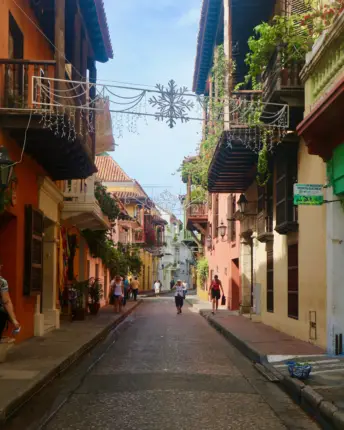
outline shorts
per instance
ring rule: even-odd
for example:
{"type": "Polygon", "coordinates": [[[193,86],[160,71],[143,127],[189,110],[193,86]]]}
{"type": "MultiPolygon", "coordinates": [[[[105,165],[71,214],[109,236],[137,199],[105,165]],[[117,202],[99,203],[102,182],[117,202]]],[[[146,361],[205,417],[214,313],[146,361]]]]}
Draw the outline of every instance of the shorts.
{"type": "Polygon", "coordinates": [[[216,299],[219,300],[220,298],[220,290],[216,290],[212,289],[211,291],[211,295],[212,299],[216,299]]]}
{"type": "Polygon", "coordinates": [[[184,298],[181,296],[175,296],[175,301],[176,307],[181,307],[183,306],[184,298]]]}

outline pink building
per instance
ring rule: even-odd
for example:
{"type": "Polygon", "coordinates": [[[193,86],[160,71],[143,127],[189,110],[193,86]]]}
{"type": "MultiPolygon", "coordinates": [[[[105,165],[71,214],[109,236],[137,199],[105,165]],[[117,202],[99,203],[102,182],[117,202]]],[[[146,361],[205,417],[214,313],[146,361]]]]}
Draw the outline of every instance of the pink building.
{"type": "Polygon", "coordinates": [[[236,194],[210,194],[208,206],[208,221],[207,234],[205,242],[205,255],[208,261],[209,267],[209,276],[207,289],[216,274],[222,282],[224,293],[227,298],[227,307],[231,310],[238,310],[241,302],[240,275],[240,267],[239,263],[240,249],[240,223],[233,220],[234,215],[237,210],[236,203],[238,199],[236,194]]]}

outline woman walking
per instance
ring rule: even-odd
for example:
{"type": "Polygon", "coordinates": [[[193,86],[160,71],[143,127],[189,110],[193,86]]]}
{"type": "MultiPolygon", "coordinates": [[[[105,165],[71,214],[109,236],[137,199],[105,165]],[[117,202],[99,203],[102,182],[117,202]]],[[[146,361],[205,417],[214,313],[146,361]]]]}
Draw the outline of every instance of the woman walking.
{"type": "Polygon", "coordinates": [[[218,308],[218,302],[221,296],[220,291],[221,290],[222,291],[222,295],[224,295],[223,291],[222,284],[217,275],[215,275],[214,279],[211,284],[209,292],[209,296],[211,296],[212,304],[212,312],[213,316],[215,313],[215,309],[217,312],[218,308]]]}
{"type": "Polygon", "coordinates": [[[160,292],[160,285],[161,285],[159,280],[156,280],[154,284],[155,296],[159,296],[160,292]]]}
{"type": "Polygon", "coordinates": [[[114,308],[114,312],[119,314],[122,310],[122,302],[124,294],[124,289],[122,279],[121,277],[117,275],[113,281],[111,283],[111,293],[113,297],[114,308]]]}
{"type": "Polygon", "coordinates": [[[178,280],[175,286],[175,303],[177,310],[177,314],[181,314],[184,300],[184,296],[183,289],[182,281],[178,280]]]}
{"type": "Polygon", "coordinates": [[[13,306],[9,292],[8,282],[1,276],[1,271],[3,266],[0,263],[0,341],[1,343],[2,335],[8,322],[11,321],[15,328],[15,333],[19,333],[20,329],[20,325],[16,318],[13,306]]]}

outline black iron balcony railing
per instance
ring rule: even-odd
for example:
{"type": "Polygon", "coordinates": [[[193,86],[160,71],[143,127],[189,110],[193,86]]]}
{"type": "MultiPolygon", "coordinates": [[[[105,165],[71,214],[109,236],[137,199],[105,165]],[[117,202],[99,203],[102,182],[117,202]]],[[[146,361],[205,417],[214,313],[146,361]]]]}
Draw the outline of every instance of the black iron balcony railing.
{"type": "Polygon", "coordinates": [[[288,93],[302,92],[304,88],[300,78],[300,73],[304,64],[304,60],[291,60],[284,62],[282,49],[281,47],[277,47],[269,62],[263,75],[262,76],[262,80],[263,100],[267,102],[272,100],[276,101],[280,95],[281,92],[290,92],[288,93]]]}

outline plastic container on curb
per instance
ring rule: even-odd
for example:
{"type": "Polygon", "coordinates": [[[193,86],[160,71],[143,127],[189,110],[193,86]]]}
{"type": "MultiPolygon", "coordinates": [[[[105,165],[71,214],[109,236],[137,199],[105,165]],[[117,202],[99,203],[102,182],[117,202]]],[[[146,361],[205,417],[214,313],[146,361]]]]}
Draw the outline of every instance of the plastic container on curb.
{"type": "Polygon", "coordinates": [[[288,366],[288,370],[291,377],[294,377],[300,380],[305,380],[309,378],[312,368],[311,364],[305,363],[301,363],[293,361],[289,361],[285,364],[288,366]]]}

